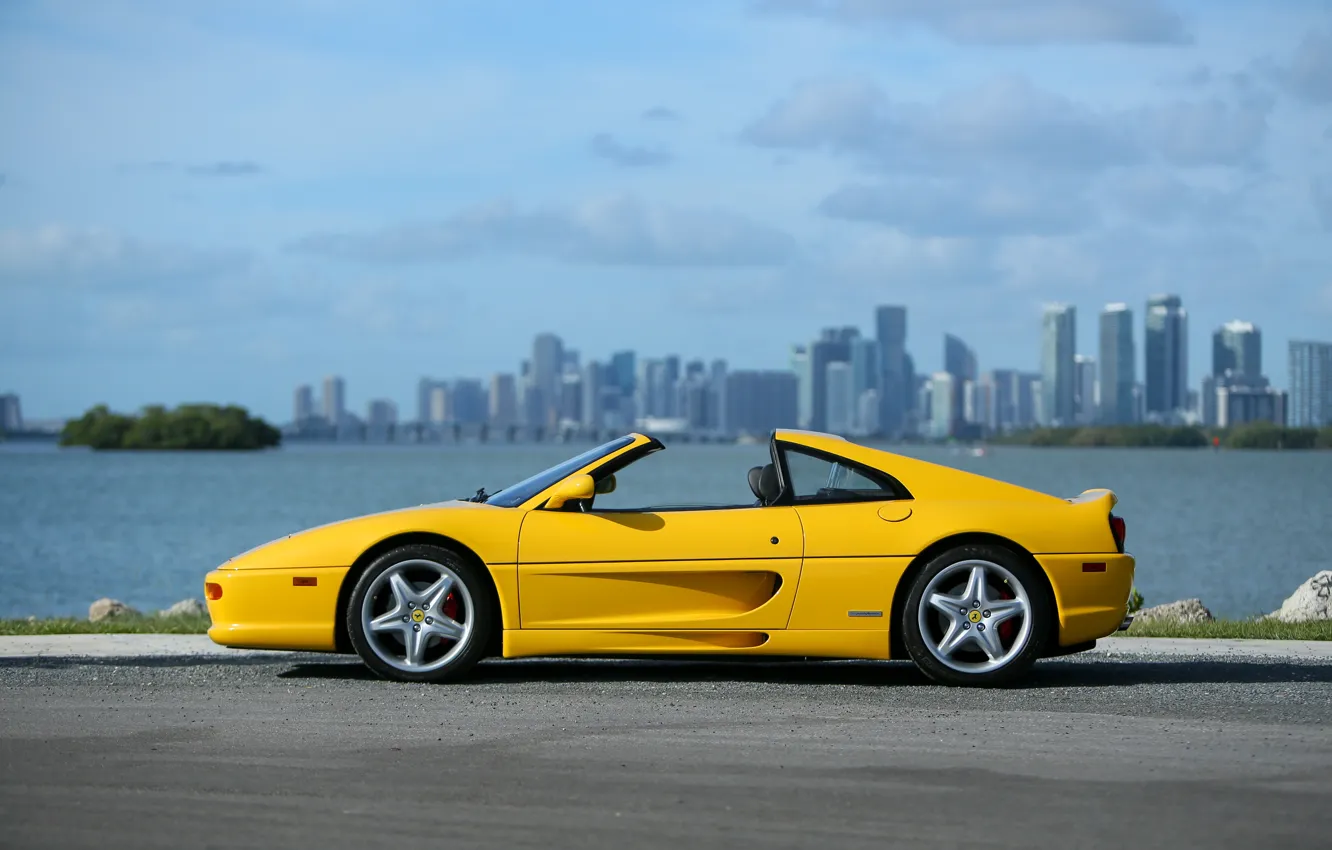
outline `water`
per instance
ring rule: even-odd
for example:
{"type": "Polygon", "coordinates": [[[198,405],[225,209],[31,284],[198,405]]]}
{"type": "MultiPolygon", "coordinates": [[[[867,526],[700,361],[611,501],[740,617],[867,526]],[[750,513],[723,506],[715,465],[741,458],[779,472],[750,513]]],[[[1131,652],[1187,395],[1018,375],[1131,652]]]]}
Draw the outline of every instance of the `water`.
{"type": "MultiPolygon", "coordinates": [[[[144,610],[160,608],[186,597],[201,597],[203,573],[236,553],[302,528],[360,514],[470,495],[481,485],[492,491],[585,449],[585,445],[294,447],[260,454],[104,453],[13,445],[0,449],[0,617],[85,615],[90,601],[108,595],[144,610]]],[[[1332,565],[1325,533],[1332,514],[1332,452],[1228,452],[1157,450],[991,448],[984,458],[953,454],[946,448],[920,447],[903,452],[1066,497],[1093,486],[1115,489],[1128,525],[1129,548],[1138,558],[1138,585],[1149,605],[1197,595],[1219,616],[1241,616],[1272,611],[1307,577],[1332,565]]],[[[751,499],[744,476],[749,467],[766,461],[765,446],[674,445],[625,471],[615,497],[623,503],[745,502],[751,499]]]]}

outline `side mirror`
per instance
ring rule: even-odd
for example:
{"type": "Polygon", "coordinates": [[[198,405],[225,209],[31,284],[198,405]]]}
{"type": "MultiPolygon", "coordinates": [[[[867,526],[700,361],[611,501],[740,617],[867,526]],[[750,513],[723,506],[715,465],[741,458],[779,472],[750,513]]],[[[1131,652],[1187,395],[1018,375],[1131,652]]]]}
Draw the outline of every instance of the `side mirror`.
{"type": "Polygon", "coordinates": [[[611,474],[596,483],[595,494],[608,494],[614,492],[616,488],[616,478],[614,474],[611,474]]]}
{"type": "Polygon", "coordinates": [[[566,479],[559,484],[546,502],[545,508],[549,510],[557,510],[563,508],[567,502],[592,498],[595,494],[596,485],[593,478],[586,474],[579,474],[566,479]]]}

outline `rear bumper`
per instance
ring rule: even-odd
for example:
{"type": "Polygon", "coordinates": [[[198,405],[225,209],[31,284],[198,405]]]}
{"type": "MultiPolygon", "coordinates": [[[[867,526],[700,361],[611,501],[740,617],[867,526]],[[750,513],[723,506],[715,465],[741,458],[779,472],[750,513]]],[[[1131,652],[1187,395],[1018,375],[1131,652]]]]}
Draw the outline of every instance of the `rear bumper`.
{"type": "Polygon", "coordinates": [[[1124,627],[1136,565],[1133,555],[1094,553],[1065,555],[1040,555],[1035,557],[1050,579],[1059,611],[1059,646],[1069,646],[1105,637],[1124,627]]]}
{"type": "Polygon", "coordinates": [[[213,625],[207,633],[214,642],[228,647],[320,651],[336,651],[335,628],[339,590],[348,567],[329,568],[214,570],[205,576],[205,596],[213,625]]]}

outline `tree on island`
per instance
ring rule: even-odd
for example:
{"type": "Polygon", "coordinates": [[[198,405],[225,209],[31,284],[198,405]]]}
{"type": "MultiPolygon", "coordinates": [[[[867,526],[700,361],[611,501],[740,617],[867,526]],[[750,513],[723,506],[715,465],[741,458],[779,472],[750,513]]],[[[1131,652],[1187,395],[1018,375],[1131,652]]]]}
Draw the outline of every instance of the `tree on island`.
{"type": "Polygon", "coordinates": [[[234,405],[223,406],[193,403],[169,410],[162,406],[146,406],[137,417],[114,413],[104,405],[96,405],[78,419],[67,423],[61,435],[60,444],[64,446],[86,446],[96,449],[225,450],[252,450],[278,446],[281,440],[281,433],[262,419],[251,417],[245,409],[234,405]]]}

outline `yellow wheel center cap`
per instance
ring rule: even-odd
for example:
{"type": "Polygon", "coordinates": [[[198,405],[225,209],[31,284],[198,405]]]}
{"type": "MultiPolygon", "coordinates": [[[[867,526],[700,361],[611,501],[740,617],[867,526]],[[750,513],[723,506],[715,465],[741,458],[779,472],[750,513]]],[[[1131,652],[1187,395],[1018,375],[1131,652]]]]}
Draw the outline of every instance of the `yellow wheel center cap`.
{"type": "Polygon", "coordinates": [[[412,611],[411,617],[414,622],[419,623],[423,621],[425,616],[422,610],[418,608],[412,611]]]}
{"type": "Polygon", "coordinates": [[[973,623],[979,623],[982,618],[982,614],[979,610],[973,609],[968,614],[969,621],[973,623]]]}

